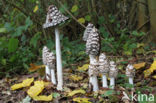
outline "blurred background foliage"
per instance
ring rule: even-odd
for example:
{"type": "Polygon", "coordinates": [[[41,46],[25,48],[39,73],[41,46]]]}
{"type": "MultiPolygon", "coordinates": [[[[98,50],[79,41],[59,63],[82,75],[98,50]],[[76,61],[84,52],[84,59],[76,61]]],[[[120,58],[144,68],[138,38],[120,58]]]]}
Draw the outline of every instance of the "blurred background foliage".
{"type": "Polygon", "coordinates": [[[150,51],[155,48],[156,32],[156,0],[0,0],[0,78],[4,76],[10,76],[10,74],[25,73],[28,68],[30,63],[42,64],[41,55],[43,45],[47,45],[51,50],[55,52],[55,41],[54,30],[53,28],[43,29],[42,26],[45,21],[48,6],[52,4],[56,5],[60,10],[63,13],[70,18],[68,22],[64,25],[60,27],[61,33],[62,55],[64,68],[80,62],[84,62],[87,60],[87,56],[85,53],[85,42],[83,42],[82,38],[84,30],[85,30],[84,25],[86,26],[89,22],[93,23],[99,30],[101,37],[101,51],[113,55],[127,56],[144,55],[146,51],[150,51]]]}

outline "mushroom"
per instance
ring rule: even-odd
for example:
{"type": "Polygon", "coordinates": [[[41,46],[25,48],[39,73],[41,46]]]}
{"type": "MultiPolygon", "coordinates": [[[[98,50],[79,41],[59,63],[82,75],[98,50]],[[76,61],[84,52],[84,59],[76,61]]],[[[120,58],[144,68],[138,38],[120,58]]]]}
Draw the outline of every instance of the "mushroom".
{"type": "Polygon", "coordinates": [[[129,79],[129,84],[132,84],[133,86],[133,79],[135,75],[135,70],[132,64],[128,64],[126,68],[126,75],[129,79]]]}
{"type": "Polygon", "coordinates": [[[46,17],[46,22],[43,26],[43,28],[54,27],[55,27],[55,35],[56,49],[56,53],[57,69],[57,80],[58,78],[57,90],[62,90],[63,88],[62,89],[63,83],[62,69],[62,65],[61,52],[60,43],[59,30],[57,26],[58,25],[62,23],[68,19],[68,17],[64,16],[58,9],[55,5],[50,5],[48,9],[47,18],[46,17]]]}
{"type": "Polygon", "coordinates": [[[96,61],[97,63],[96,56],[100,55],[99,54],[100,49],[99,36],[97,29],[94,27],[93,28],[90,33],[89,35],[88,33],[88,36],[86,44],[86,52],[89,56],[90,58],[90,62],[89,73],[90,79],[89,81],[91,85],[92,83],[93,87],[93,91],[97,91],[99,90],[98,86],[97,75],[96,77],[95,73],[91,73],[90,71],[92,71],[92,70],[97,72],[98,74],[98,70],[95,70],[98,69],[96,63],[97,65],[96,61]],[[93,67],[94,69],[92,69],[93,67]]]}
{"type": "Polygon", "coordinates": [[[115,86],[115,78],[117,77],[118,71],[117,67],[116,66],[114,61],[110,61],[110,69],[109,73],[110,81],[110,86],[113,90],[115,86]]]}
{"type": "Polygon", "coordinates": [[[109,70],[109,63],[107,58],[105,54],[106,53],[101,53],[99,57],[99,65],[98,70],[99,68],[100,73],[102,73],[102,85],[104,88],[108,88],[107,82],[107,78],[106,75],[108,74],[109,70]]]}
{"type": "Polygon", "coordinates": [[[55,56],[53,52],[49,52],[49,49],[45,46],[44,45],[43,50],[42,57],[44,65],[46,65],[46,71],[45,69],[46,75],[46,79],[48,80],[52,80],[50,81],[54,84],[56,84],[55,71],[55,56]]]}

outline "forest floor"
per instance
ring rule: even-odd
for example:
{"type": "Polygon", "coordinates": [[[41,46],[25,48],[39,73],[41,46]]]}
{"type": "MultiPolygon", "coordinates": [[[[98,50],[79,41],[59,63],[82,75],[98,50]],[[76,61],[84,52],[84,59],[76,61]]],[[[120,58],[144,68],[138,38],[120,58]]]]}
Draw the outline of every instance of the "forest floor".
{"type": "MultiPolygon", "coordinates": [[[[88,83],[89,79],[87,69],[81,67],[78,69],[78,64],[73,65],[77,68],[76,69],[64,68],[64,73],[63,71],[64,79],[64,87],[63,91],[57,91],[56,86],[52,84],[48,84],[40,94],[44,95],[48,95],[53,94],[53,99],[48,103],[72,103],[76,101],[80,103],[125,103],[149,103],[147,102],[153,99],[152,98],[151,96],[154,95],[155,97],[153,102],[149,102],[150,103],[156,103],[156,84],[155,78],[153,78],[154,73],[155,75],[155,70],[151,75],[146,78],[144,76],[144,70],[149,69],[151,65],[153,62],[153,57],[156,56],[155,54],[152,54],[148,56],[148,58],[144,57],[144,58],[137,60],[141,57],[132,57],[132,59],[130,59],[135,61],[135,63],[145,62],[146,64],[145,66],[140,68],[136,70],[136,75],[134,79],[134,85],[135,83],[134,89],[129,89],[132,88],[128,84],[127,80],[125,76],[125,70],[126,66],[123,62],[118,65],[119,69],[120,67],[118,77],[116,80],[116,85],[114,90],[106,88],[102,88],[101,77],[99,74],[99,85],[100,89],[99,92],[93,93],[91,87],[90,89],[88,83]],[[133,94],[136,94],[136,98],[137,100],[129,101],[131,100],[123,100],[123,96],[126,96],[122,93],[126,93],[129,96],[133,94]],[[145,93],[147,97],[143,98],[144,99],[140,98],[140,102],[139,99],[138,98],[140,94],[140,96],[145,93]]],[[[44,80],[45,82],[45,77],[40,76],[40,73],[36,72],[33,73],[31,73],[24,75],[17,75],[11,78],[4,78],[0,80],[0,103],[23,103],[25,102],[23,101],[28,101],[24,103],[44,103],[46,101],[35,101],[29,97],[28,98],[27,91],[30,87],[26,87],[13,91],[10,89],[13,84],[19,83],[28,78],[34,78],[34,81],[39,80],[44,80]]],[[[108,82],[109,84],[109,79],[108,82]]]]}

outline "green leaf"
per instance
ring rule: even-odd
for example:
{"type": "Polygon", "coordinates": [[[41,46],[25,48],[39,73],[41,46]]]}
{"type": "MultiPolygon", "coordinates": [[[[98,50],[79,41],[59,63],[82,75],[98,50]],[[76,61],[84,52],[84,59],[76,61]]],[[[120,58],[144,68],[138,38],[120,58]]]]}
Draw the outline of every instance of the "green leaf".
{"type": "Polygon", "coordinates": [[[103,95],[100,95],[103,97],[112,95],[114,92],[114,90],[110,90],[106,91],[103,95]]]}
{"type": "Polygon", "coordinates": [[[83,24],[84,22],[85,24],[85,19],[84,18],[80,18],[79,17],[78,22],[83,24]]]}
{"type": "Polygon", "coordinates": [[[25,22],[25,30],[27,30],[27,28],[33,24],[32,19],[31,21],[30,17],[27,17],[26,21],[25,22]]]}
{"type": "Polygon", "coordinates": [[[32,45],[36,48],[37,47],[37,43],[41,36],[40,37],[41,32],[36,33],[31,39],[30,42],[31,46],[32,45]]]}
{"type": "Polygon", "coordinates": [[[89,15],[85,16],[85,20],[88,21],[92,20],[91,19],[91,17],[92,16],[89,15]]]}
{"type": "Polygon", "coordinates": [[[0,28],[0,33],[6,33],[7,32],[6,28],[0,28]]]}
{"type": "Polygon", "coordinates": [[[73,5],[72,9],[71,10],[72,13],[76,12],[78,10],[78,6],[77,5],[73,5]]]}
{"type": "Polygon", "coordinates": [[[8,50],[9,54],[11,52],[17,51],[16,50],[18,46],[19,40],[15,38],[11,38],[10,37],[8,46],[8,50]]]}

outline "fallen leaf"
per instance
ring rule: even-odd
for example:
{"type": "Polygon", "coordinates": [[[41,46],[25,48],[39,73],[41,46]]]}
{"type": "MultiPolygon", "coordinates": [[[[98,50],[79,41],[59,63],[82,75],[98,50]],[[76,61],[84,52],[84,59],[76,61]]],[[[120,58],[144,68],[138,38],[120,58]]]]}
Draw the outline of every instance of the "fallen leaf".
{"type": "Polygon", "coordinates": [[[23,101],[19,103],[30,103],[31,99],[29,96],[27,96],[22,100],[23,101]]]}
{"type": "Polygon", "coordinates": [[[35,81],[34,84],[34,86],[30,87],[30,88],[27,92],[29,96],[33,98],[34,97],[35,97],[41,93],[44,88],[44,82],[42,81],[35,81]]]}
{"type": "Polygon", "coordinates": [[[83,79],[83,77],[81,76],[75,75],[71,75],[69,78],[74,81],[79,81],[83,79]]]}
{"type": "Polygon", "coordinates": [[[32,98],[36,101],[51,101],[53,99],[52,96],[52,95],[47,96],[43,95],[39,95],[41,96],[36,96],[32,98]]]}
{"type": "Polygon", "coordinates": [[[29,78],[25,80],[22,81],[24,82],[17,84],[13,84],[15,85],[11,86],[11,90],[21,89],[19,88],[21,88],[30,86],[31,84],[34,80],[34,78],[29,78]]]}
{"type": "Polygon", "coordinates": [[[75,90],[71,92],[68,93],[68,96],[72,96],[76,94],[80,94],[78,93],[83,94],[87,93],[83,90],[81,89],[80,89],[79,90],[75,90]]]}
{"type": "Polygon", "coordinates": [[[91,100],[88,98],[84,98],[76,97],[78,98],[73,98],[73,101],[80,103],[92,103],[88,100],[91,100]]]}
{"type": "Polygon", "coordinates": [[[133,65],[135,69],[139,69],[145,66],[146,63],[144,62],[136,64],[133,65]]]}
{"type": "Polygon", "coordinates": [[[151,75],[156,69],[156,59],[152,64],[149,69],[145,70],[144,69],[144,74],[145,78],[151,75]]]}
{"type": "Polygon", "coordinates": [[[84,71],[88,70],[89,64],[85,64],[81,67],[78,67],[78,71],[84,71]]]}
{"type": "Polygon", "coordinates": [[[42,68],[45,68],[45,65],[38,65],[38,66],[34,64],[31,63],[30,65],[31,67],[29,69],[30,72],[32,72],[42,68]]]}
{"type": "Polygon", "coordinates": [[[154,75],[153,78],[156,79],[156,75],[154,75]]]}

